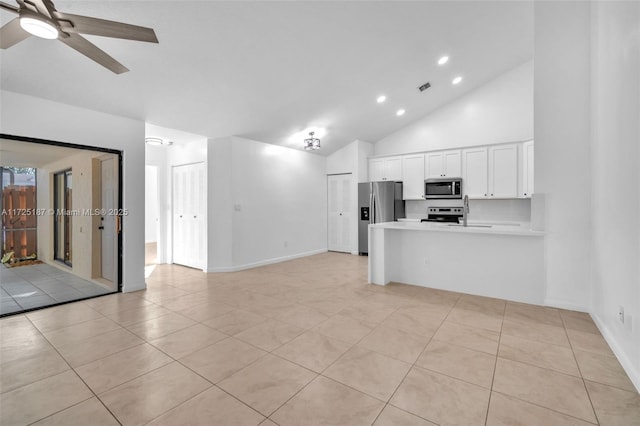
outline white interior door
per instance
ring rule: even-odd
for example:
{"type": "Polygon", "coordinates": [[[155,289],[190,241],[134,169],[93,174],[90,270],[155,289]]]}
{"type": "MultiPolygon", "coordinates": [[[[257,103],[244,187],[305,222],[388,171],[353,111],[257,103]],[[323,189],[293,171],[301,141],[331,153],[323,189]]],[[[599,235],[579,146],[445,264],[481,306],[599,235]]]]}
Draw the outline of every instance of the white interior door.
{"type": "Polygon", "coordinates": [[[206,194],[205,187],[204,164],[200,163],[173,167],[173,239],[173,263],[196,268],[203,268],[205,255],[204,245],[205,237],[205,223],[204,219],[206,194]]]}
{"type": "Polygon", "coordinates": [[[116,284],[117,250],[117,241],[116,216],[114,213],[117,209],[117,193],[116,164],[114,158],[110,158],[101,161],[101,203],[102,213],[100,222],[101,232],[101,277],[116,284]]]}
{"type": "Polygon", "coordinates": [[[341,175],[328,175],[328,250],[332,251],[347,252],[351,252],[351,242],[352,228],[354,226],[354,209],[351,205],[352,197],[352,174],[343,174],[341,175]]]}

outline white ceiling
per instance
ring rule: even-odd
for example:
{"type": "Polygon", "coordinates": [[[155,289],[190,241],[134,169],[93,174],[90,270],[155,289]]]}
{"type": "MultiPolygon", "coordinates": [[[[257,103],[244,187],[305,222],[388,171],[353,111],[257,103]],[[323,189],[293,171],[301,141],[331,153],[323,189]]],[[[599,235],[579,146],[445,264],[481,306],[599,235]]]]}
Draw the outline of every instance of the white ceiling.
{"type": "MultiPolygon", "coordinates": [[[[151,124],[213,138],[234,135],[286,146],[301,147],[301,140],[290,140],[289,136],[310,126],[326,127],[321,152],[326,155],[357,139],[374,142],[533,57],[533,11],[532,2],[451,2],[345,1],[225,2],[211,1],[57,1],[56,6],[60,11],[154,27],[160,45],[96,37],[87,37],[132,70],[117,76],[59,42],[32,37],[0,53],[1,88],[109,113],[139,119],[151,124]],[[438,67],[435,61],[445,53],[452,59],[445,67],[438,67]],[[374,99],[383,92],[389,98],[385,104],[377,105],[374,99]],[[416,88],[428,80],[433,86],[422,94],[416,88]],[[459,87],[450,84],[455,74],[465,77],[459,87]],[[395,117],[397,108],[407,109],[404,117],[395,117]]],[[[15,16],[1,11],[0,16],[3,25],[15,16]]]]}

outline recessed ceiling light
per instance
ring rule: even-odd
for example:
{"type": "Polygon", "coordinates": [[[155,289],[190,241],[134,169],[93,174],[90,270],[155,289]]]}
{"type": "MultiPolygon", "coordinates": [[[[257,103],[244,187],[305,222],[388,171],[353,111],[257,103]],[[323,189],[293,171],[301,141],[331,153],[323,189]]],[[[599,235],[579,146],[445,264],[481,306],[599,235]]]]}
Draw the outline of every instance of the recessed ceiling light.
{"type": "Polygon", "coordinates": [[[462,81],[462,77],[460,76],[455,77],[452,81],[452,84],[456,85],[460,83],[462,81]]]}
{"type": "Polygon", "coordinates": [[[384,95],[380,95],[377,99],[377,103],[382,103],[386,101],[386,96],[384,95]]]}
{"type": "Polygon", "coordinates": [[[396,113],[397,116],[401,116],[405,114],[405,110],[403,109],[399,109],[396,113]]]}
{"type": "Polygon", "coordinates": [[[449,59],[449,57],[447,56],[442,56],[438,61],[438,65],[442,65],[441,66],[447,63],[449,59]]]}

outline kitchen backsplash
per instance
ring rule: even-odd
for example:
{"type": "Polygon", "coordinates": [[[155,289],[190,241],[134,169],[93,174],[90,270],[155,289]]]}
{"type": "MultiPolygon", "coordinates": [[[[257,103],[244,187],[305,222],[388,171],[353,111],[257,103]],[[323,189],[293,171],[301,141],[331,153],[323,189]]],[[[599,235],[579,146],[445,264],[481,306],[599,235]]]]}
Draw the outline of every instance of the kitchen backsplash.
{"type": "MultiPolygon", "coordinates": [[[[469,202],[470,211],[467,219],[474,221],[480,221],[531,222],[531,199],[479,200],[470,199],[469,202]]],[[[427,207],[459,206],[462,207],[462,200],[457,199],[453,200],[427,200],[429,201],[406,200],[405,209],[407,218],[422,218],[427,216],[427,207]]]]}

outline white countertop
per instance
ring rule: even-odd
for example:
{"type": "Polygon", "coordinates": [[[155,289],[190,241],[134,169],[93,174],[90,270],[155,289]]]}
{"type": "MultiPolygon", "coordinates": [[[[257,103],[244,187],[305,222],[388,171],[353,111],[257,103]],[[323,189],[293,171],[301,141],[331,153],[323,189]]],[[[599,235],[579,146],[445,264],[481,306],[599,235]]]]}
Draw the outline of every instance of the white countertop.
{"type": "Polygon", "coordinates": [[[486,222],[469,222],[467,227],[459,225],[451,226],[449,224],[430,222],[420,222],[420,219],[409,219],[396,222],[386,222],[369,225],[374,228],[401,230],[441,232],[467,233],[478,234],[511,235],[520,236],[533,236],[537,237],[546,235],[541,231],[536,231],[532,230],[527,227],[516,224],[493,224],[486,222]],[[473,226],[483,224],[490,225],[490,227],[480,226],[473,226]]]}

